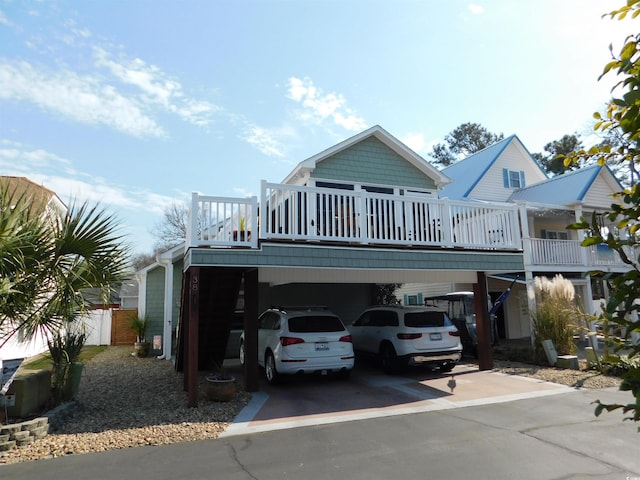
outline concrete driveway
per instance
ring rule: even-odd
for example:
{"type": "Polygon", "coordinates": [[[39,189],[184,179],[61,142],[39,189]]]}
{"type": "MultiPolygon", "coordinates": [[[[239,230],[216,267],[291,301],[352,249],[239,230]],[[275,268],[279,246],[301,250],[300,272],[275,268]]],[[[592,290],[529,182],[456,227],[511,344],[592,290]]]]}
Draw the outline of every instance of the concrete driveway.
{"type": "MultiPolygon", "coordinates": [[[[400,375],[386,375],[373,363],[358,362],[349,380],[315,376],[290,377],[281,385],[271,386],[261,377],[260,389],[223,435],[227,437],[242,434],[314,425],[449,409],[567,393],[574,388],[529,378],[481,370],[464,364],[458,365],[450,374],[441,374],[422,368],[409,369],[400,375]]],[[[239,365],[231,363],[229,370],[242,379],[242,371],[239,365]]]]}

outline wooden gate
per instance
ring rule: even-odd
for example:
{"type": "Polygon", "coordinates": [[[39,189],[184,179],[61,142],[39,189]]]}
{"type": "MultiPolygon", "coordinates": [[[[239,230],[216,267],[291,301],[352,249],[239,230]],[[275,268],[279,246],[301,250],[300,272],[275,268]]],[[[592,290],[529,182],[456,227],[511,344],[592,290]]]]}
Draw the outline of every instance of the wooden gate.
{"type": "Polygon", "coordinates": [[[137,309],[123,310],[118,310],[114,309],[112,312],[111,335],[111,346],[133,345],[136,341],[136,335],[130,326],[130,318],[138,313],[137,309]]]}

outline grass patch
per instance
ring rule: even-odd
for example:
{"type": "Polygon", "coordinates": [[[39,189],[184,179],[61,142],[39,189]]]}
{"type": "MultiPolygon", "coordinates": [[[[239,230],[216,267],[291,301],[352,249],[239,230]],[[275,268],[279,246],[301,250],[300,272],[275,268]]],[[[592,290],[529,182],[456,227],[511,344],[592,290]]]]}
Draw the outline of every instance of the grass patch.
{"type": "MultiPolygon", "coordinates": [[[[20,369],[29,370],[48,370],[52,368],[53,364],[51,356],[48,351],[46,352],[27,359],[20,367],[20,369]]],[[[81,351],[79,358],[80,362],[85,363],[90,360],[96,355],[106,350],[108,346],[103,345],[101,346],[84,346],[81,351]]]]}

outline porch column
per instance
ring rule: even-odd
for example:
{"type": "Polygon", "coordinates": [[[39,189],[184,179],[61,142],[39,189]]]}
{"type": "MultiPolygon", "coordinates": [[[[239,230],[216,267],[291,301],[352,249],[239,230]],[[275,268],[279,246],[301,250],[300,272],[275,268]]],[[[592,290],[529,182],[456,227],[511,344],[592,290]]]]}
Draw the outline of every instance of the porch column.
{"type": "Polygon", "coordinates": [[[189,302],[190,306],[189,311],[188,326],[188,330],[185,374],[187,379],[188,403],[188,407],[198,407],[198,327],[200,310],[199,309],[199,291],[200,267],[190,267],[191,271],[189,289],[189,302]]]}
{"type": "Polygon", "coordinates": [[[531,242],[529,220],[527,213],[526,202],[519,201],[518,203],[520,222],[521,234],[523,245],[523,261],[525,266],[525,270],[531,265],[532,257],[531,246],[531,242]]]}
{"type": "Polygon", "coordinates": [[[494,368],[491,345],[491,337],[489,313],[488,302],[488,294],[486,276],[485,272],[477,272],[477,283],[474,284],[474,308],[476,316],[476,326],[478,342],[478,361],[480,370],[490,370],[494,368]]]}
{"type": "Polygon", "coordinates": [[[258,307],[259,302],[258,296],[259,292],[258,283],[258,269],[253,269],[245,272],[244,275],[244,344],[245,360],[244,368],[245,384],[245,389],[250,392],[258,391],[259,368],[258,361],[258,334],[257,329],[258,307]]]}
{"type": "Polygon", "coordinates": [[[526,289],[527,296],[529,315],[529,327],[531,343],[531,346],[533,346],[535,338],[533,321],[536,309],[536,302],[535,287],[533,275],[531,271],[527,270],[525,271],[526,289]]]}
{"type": "MultiPolygon", "coordinates": [[[[590,267],[593,263],[591,259],[589,253],[591,249],[583,247],[581,249],[581,254],[582,264],[587,267],[590,267]]],[[[575,223],[580,222],[584,214],[581,202],[576,204],[575,203],[574,213],[575,223]]],[[[578,240],[581,241],[585,238],[585,233],[582,231],[576,231],[576,235],[578,236],[578,240]]]]}

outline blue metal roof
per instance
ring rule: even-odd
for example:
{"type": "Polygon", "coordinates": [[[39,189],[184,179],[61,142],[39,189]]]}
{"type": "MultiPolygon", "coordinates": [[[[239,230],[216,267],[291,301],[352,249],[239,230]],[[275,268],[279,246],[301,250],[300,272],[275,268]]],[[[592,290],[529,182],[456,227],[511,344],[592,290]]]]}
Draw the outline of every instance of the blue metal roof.
{"type": "Polygon", "coordinates": [[[515,191],[510,197],[509,201],[523,201],[553,205],[567,205],[576,202],[582,201],[602,170],[609,168],[605,166],[594,165],[587,167],[581,168],[572,172],[567,173],[553,177],[546,181],[515,191]]]}
{"type": "Polygon", "coordinates": [[[476,185],[483,177],[512,141],[517,140],[527,153],[529,152],[516,135],[512,135],[478,152],[445,168],[442,172],[454,181],[442,189],[440,196],[452,199],[466,199],[476,185]]]}

